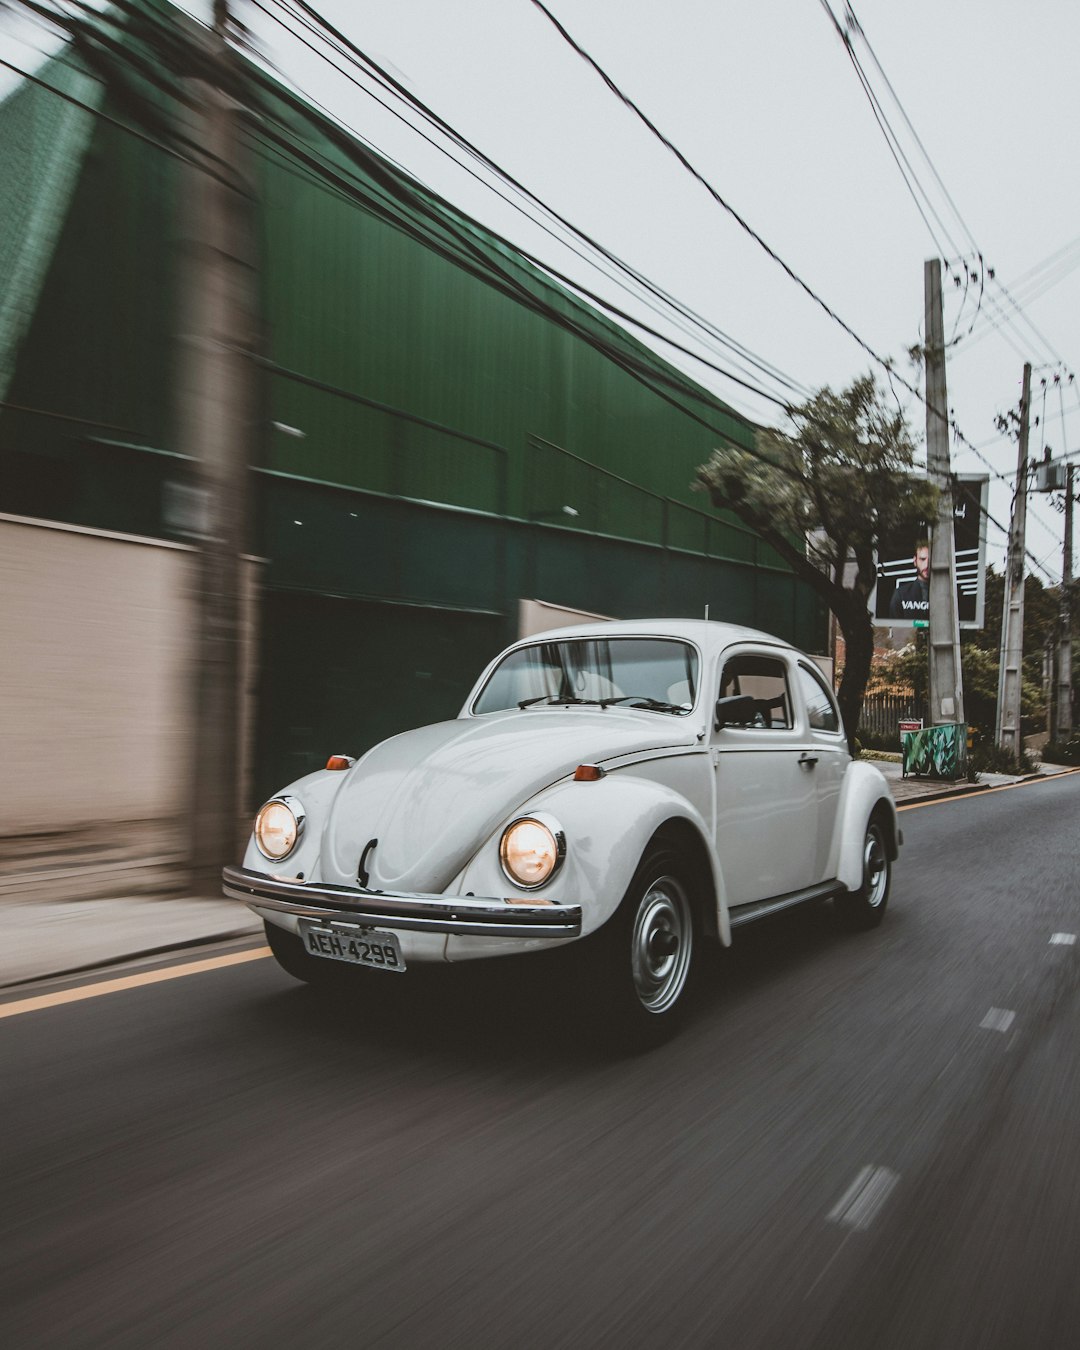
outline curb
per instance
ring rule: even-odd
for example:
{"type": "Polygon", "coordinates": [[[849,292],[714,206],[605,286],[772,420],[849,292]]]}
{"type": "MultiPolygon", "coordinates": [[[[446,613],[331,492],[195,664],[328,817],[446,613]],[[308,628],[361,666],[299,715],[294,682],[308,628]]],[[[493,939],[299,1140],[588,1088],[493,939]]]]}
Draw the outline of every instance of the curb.
{"type": "Polygon", "coordinates": [[[253,926],[192,939],[183,939],[170,943],[145,948],[95,960],[79,965],[35,975],[0,984],[0,997],[46,981],[55,980],[107,970],[133,962],[192,948],[199,948],[246,938],[253,938],[259,936],[259,927],[253,926]]]}
{"type": "MultiPolygon", "coordinates": [[[[898,810],[924,803],[983,792],[995,791],[1025,783],[1047,780],[1080,772],[1080,768],[1064,766],[1057,772],[1049,773],[1035,772],[1017,777],[1006,783],[986,783],[966,784],[954,788],[920,794],[914,799],[895,801],[898,810]]],[[[908,781],[901,778],[900,782],[908,781]]]]}
{"type": "Polygon", "coordinates": [[[895,805],[898,810],[926,803],[990,791],[1001,785],[985,784],[966,784],[959,787],[922,793],[911,799],[895,801],[895,805]]]}

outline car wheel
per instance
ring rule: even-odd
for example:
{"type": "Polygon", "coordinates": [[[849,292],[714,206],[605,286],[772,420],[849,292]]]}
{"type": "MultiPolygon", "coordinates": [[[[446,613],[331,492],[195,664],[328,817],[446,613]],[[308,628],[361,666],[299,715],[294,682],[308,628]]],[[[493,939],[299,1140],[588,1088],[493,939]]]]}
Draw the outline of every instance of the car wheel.
{"type": "Polygon", "coordinates": [[[879,817],[872,817],[867,825],[862,854],[862,883],[857,890],[847,892],[838,898],[839,913],[849,927],[863,930],[875,927],[882,921],[887,905],[891,884],[892,867],[885,828],[879,817]]]}
{"type": "Polygon", "coordinates": [[[335,967],[338,963],[313,957],[306,952],[300,937],[271,922],[263,921],[268,944],[275,959],[281,968],[296,979],[316,986],[325,987],[341,980],[340,972],[335,967]]]}
{"type": "Polygon", "coordinates": [[[603,942],[606,1030],[633,1048],[646,1049],[663,1042],[676,1030],[685,1013],[695,967],[695,922],[686,870],[671,853],[660,851],[648,854],[639,867],[618,912],[598,933],[603,942]]]}

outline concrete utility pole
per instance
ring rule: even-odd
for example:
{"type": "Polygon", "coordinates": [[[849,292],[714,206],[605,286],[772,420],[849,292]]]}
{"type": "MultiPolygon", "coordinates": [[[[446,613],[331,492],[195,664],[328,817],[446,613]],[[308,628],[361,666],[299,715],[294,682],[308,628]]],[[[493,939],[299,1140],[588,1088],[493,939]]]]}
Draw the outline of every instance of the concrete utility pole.
{"type": "Polygon", "coordinates": [[[1027,494],[1028,490],[1028,448],[1031,366],[1026,362],[1023,373],[1018,456],[1015,492],[1011,517],[1004,591],[1002,632],[999,671],[996,741],[1018,765],[1022,751],[1021,716],[1027,494]]]}
{"type": "Polygon", "coordinates": [[[180,449],[195,461],[196,496],[200,506],[195,685],[190,851],[194,884],[216,894],[222,865],[236,857],[240,838],[240,718],[239,711],[241,555],[246,549],[248,525],[248,477],[257,413],[255,368],[249,357],[258,345],[251,187],[240,169],[240,109],[226,91],[231,54],[226,38],[229,18],[225,0],[215,0],[213,31],[204,36],[214,77],[192,83],[192,140],[206,151],[205,163],[190,167],[183,197],[185,246],[182,297],[178,425],[180,449]]]}
{"type": "Polygon", "coordinates": [[[1074,464],[1069,464],[1066,469],[1064,542],[1060,612],[1060,632],[1058,648],[1056,700],[1056,738],[1064,742],[1071,738],[1073,726],[1072,705],[1071,626],[1071,599],[1070,595],[1073,573],[1073,517],[1074,495],[1074,464]]]}
{"type": "Polygon", "coordinates": [[[941,264],[937,258],[925,261],[924,283],[926,348],[927,476],[940,490],[938,513],[932,527],[929,587],[929,695],[931,724],[965,723],[955,565],[954,510],[949,445],[949,432],[941,290],[941,264]]]}

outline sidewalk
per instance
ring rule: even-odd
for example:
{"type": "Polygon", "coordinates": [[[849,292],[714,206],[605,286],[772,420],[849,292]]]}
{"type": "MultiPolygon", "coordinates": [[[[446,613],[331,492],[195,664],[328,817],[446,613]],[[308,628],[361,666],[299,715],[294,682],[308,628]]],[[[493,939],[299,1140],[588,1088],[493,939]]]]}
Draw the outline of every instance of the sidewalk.
{"type": "Polygon", "coordinates": [[[139,958],[261,934],[263,926],[242,903],[222,898],[126,896],[72,901],[55,895],[47,899],[5,900],[0,906],[0,994],[14,985],[83,971],[96,970],[139,958]]]}
{"type": "Polygon", "coordinates": [[[889,761],[873,761],[875,767],[879,769],[885,777],[898,807],[917,801],[923,801],[981,792],[992,788],[1006,786],[1021,782],[1028,778],[1042,775],[1049,776],[1065,771],[1064,766],[1050,765],[1038,765],[1036,773],[1028,775],[1014,775],[995,773],[980,773],[977,783],[971,784],[965,778],[952,783],[914,775],[903,778],[901,763],[889,761]]]}
{"type": "MultiPolygon", "coordinates": [[[[29,982],[108,967],[172,951],[259,936],[263,926],[241,902],[205,896],[126,894],[75,900],[69,899],[70,869],[42,868],[35,872],[29,857],[19,878],[20,886],[0,887],[0,993],[29,982]]],[[[902,778],[900,763],[874,761],[887,780],[898,806],[983,791],[1024,781],[1022,776],[983,774],[975,785],[963,781],[953,784],[917,777],[902,778]]],[[[1060,766],[1045,765],[1038,772],[1048,776],[1070,771],[1060,766]]],[[[160,867],[164,859],[154,858],[148,861],[160,867]]]]}

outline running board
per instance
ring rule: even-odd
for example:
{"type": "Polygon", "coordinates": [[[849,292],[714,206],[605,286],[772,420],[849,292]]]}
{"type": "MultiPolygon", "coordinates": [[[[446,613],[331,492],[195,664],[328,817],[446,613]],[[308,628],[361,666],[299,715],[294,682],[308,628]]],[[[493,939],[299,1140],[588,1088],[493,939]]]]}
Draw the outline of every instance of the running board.
{"type": "Polygon", "coordinates": [[[747,903],[729,911],[729,921],[732,928],[766,917],[792,907],[805,903],[829,898],[843,891],[844,887],[837,881],[832,880],[806,890],[794,892],[760,901],[747,903]]]}

